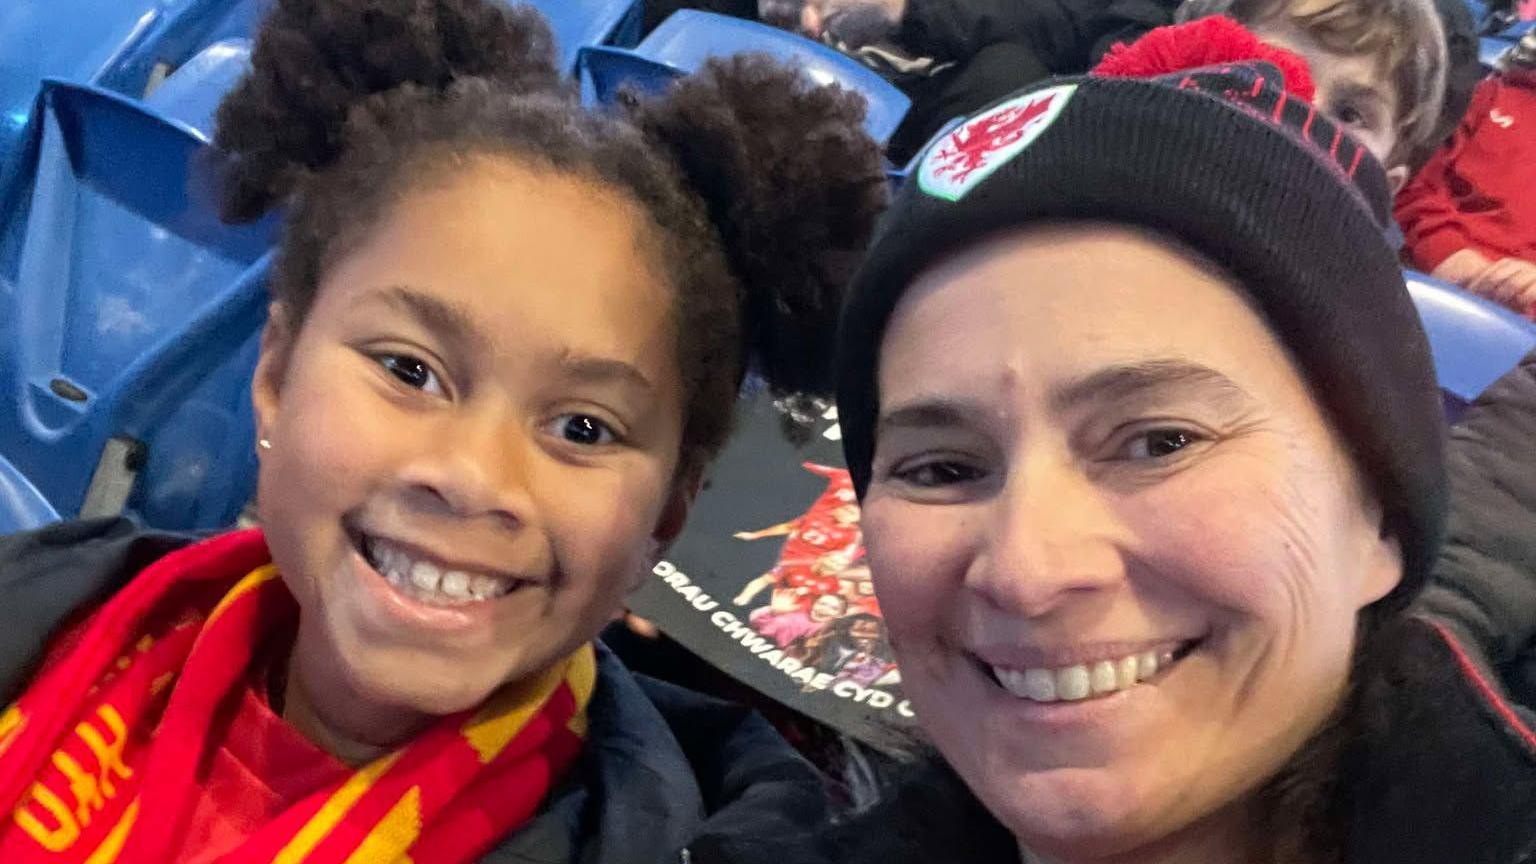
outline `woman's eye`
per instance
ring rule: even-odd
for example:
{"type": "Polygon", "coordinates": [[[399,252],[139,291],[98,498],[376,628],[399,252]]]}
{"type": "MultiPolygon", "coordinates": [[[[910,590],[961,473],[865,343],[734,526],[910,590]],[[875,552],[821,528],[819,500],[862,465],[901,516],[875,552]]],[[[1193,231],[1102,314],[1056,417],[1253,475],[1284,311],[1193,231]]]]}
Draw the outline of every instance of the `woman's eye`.
{"type": "Polygon", "coordinates": [[[378,357],[377,361],[399,381],[409,387],[436,395],[443,395],[444,391],[440,377],[423,361],[410,355],[386,354],[378,357]]]}
{"type": "Polygon", "coordinates": [[[565,414],[555,419],[551,431],[565,441],[582,446],[600,446],[615,443],[619,438],[608,424],[590,415],[580,414],[565,414]]]}
{"type": "Polygon", "coordinates": [[[985,475],[981,469],[955,461],[935,461],[920,464],[894,472],[896,478],[914,486],[929,488],[938,488],[972,482],[980,479],[985,475]]]}
{"type": "Polygon", "coordinates": [[[1159,459],[1169,457],[1202,440],[1200,436],[1190,431],[1178,429],[1153,429],[1138,434],[1128,440],[1123,447],[1120,458],[1134,461],[1138,460],[1159,459]]]}

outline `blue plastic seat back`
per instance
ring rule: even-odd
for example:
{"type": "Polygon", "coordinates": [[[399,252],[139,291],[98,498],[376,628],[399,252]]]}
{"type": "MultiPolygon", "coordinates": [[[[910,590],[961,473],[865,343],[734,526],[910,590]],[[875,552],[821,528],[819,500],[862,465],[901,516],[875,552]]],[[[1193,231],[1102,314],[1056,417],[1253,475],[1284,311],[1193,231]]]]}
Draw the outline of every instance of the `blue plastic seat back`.
{"type": "Polygon", "coordinates": [[[637,0],[523,0],[539,10],[549,22],[555,36],[560,68],[572,74],[576,71],[580,49],[585,47],[614,44],[631,47],[639,37],[641,6],[637,0]]]}
{"type": "Polygon", "coordinates": [[[209,47],[221,42],[238,39],[252,40],[261,20],[276,0],[161,0],[170,7],[150,33],[134,43],[94,78],[81,80],[137,99],[153,92],[163,77],[172,76],[209,47]]]}
{"type": "Polygon", "coordinates": [[[250,390],[268,305],[267,268],[264,261],[248,270],[187,328],[138,363],[104,409],[110,420],[109,432],[143,442],[148,458],[124,509],[145,524],[168,529],[208,529],[229,526],[254,495],[257,465],[254,449],[255,429],[250,390]]]}
{"type": "Polygon", "coordinates": [[[23,0],[0,3],[0,180],[5,178],[17,157],[16,151],[42,81],[46,76],[91,82],[150,37],[173,9],[187,0],[23,0]]]}
{"type": "Polygon", "coordinates": [[[31,482],[0,456],[0,536],[30,530],[58,520],[58,515],[31,482]]]}
{"type": "Polygon", "coordinates": [[[251,41],[244,39],[232,39],[217,42],[204,49],[184,64],[145,97],[145,103],[164,116],[181,121],[211,139],[216,113],[220,102],[250,69],[251,41]]]}
{"type": "Polygon", "coordinates": [[[907,96],[871,69],[833,49],[810,40],[760,23],[694,10],[681,10],[670,16],[641,42],[635,51],[641,56],[689,72],[696,70],[709,58],[747,52],[766,53],[803,70],[815,81],[822,84],[835,83],[864,95],[868,103],[866,129],[873,138],[882,143],[888,140],[908,111],[911,103],[907,96]]]}
{"type": "Polygon", "coordinates": [[[1513,48],[1515,43],[1510,42],[1498,37],[1484,36],[1479,39],[1479,62],[1486,69],[1494,69],[1499,59],[1504,53],[1513,48]]]}
{"type": "Polygon", "coordinates": [[[669,83],[685,74],[682,70],[657,61],[645,58],[630,50],[600,46],[583,48],[579,55],[578,66],[585,100],[590,104],[608,105],[613,103],[621,87],[629,85],[645,93],[656,94],[664,90],[669,83]]]}
{"type": "MultiPolygon", "coordinates": [[[[216,218],[217,169],[210,150],[193,131],[123,97],[93,88],[47,82],[41,101],[41,134],[32,154],[33,183],[24,207],[18,207],[0,245],[0,415],[0,452],[33,481],[60,513],[77,511],[106,437],[147,432],[124,427],[125,418],[152,402],[158,380],[144,373],[160,357],[180,353],[187,369],[159,366],[161,379],[171,371],[199,376],[181,385],[181,396],[191,395],[216,368],[181,345],[202,320],[229,314],[230,293],[261,261],[275,239],[275,218],[247,226],[226,226],[216,218]]],[[[254,310],[242,326],[260,328],[260,292],[240,301],[254,310]]],[[[231,331],[217,339],[238,350],[252,333],[231,331]]]]}
{"type": "Polygon", "coordinates": [[[1516,366],[1519,360],[1536,348],[1536,325],[1503,308],[1452,285],[1409,270],[1405,272],[1408,288],[1428,337],[1440,385],[1452,418],[1473,401],[1490,385],[1516,366]]]}
{"type": "Polygon", "coordinates": [[[1516,21],[1499,34],[1503,38],[1511,42],[1517,42],[1526,35],[1536,30],[1536,20],[1526,20],[1524,21],[1516,21]]]}

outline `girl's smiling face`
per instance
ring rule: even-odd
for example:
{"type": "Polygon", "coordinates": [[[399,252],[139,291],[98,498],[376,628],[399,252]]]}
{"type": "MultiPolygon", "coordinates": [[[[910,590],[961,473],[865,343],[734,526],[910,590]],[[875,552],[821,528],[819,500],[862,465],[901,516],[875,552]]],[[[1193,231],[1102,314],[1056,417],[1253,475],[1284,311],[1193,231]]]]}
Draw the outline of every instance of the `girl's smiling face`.
{"type": "Polygon", "coordinates": [[[595,636],[643,575],[650,555],[680,529],[687,505],[686,485],[677,475],[685,397],[678,367],[672,293],[653,262],[647,223],[635,204],[594,184],[484,156],[395,202],[365,237],[327,268],[307,318],[298,326],[275,306],[253,388],[259,427],[273,448],[262,452],[258,505],[275,561],[302,608],[293,668],[310,700],[352,700],[351,715],[365,726],[370,708],[438,715],[474,707],[502,684],[538,672],[595,636]]]}
{"type": "Polygon", "coordinates": [[[872,572],[906,690],[928,733],[983,803],[1032,850],[1063,859],[1144,860],[1195,826],[1230,826],[1238,803],[1272,776],[1332,712],[1348,677],[1358,610],[1386,594],[1401,577],[1400,559],[1344,450],[1285,350],[1222,273],[1166,241],[1113,226],[1040,227],[983,243],[920,277],[904,295],[883,338],[877,442],[862,521],[872,572]]]}

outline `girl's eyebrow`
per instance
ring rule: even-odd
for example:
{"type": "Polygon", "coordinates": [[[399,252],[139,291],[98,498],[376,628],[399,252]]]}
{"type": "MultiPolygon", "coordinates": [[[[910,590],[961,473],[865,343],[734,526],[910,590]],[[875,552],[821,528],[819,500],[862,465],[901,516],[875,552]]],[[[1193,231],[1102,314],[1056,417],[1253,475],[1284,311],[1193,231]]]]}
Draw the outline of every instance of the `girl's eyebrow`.
{"type": "Polygon", "coordinates": [[[490,341],[476,325],[472,315],[462,307],[409,286],[393,285],[371,296],[408,314],[446,343],[456,345],[468,344],[471,348],[483,353],[489,351],[490,341]]]}
{"type": "Polygon", "coordinates": [[[567,350],[560,355],[559,365],[563,373],[573,379],[595,384],[614,383],[635,387],[647,393],[653,393],[655,388],[651,381],[635,366],[621,360],[577,353],[567,350]]]}

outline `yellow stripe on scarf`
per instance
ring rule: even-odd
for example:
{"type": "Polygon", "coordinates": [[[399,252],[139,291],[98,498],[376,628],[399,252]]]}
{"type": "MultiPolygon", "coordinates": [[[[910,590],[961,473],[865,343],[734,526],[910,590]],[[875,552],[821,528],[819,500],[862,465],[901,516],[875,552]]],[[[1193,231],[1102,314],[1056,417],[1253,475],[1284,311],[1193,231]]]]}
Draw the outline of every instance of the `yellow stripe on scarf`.
{"type": "Polygon", "coordinates": [[[421,811],[421,794],[419,786],[412,786],[369,833],[344,864],[384,864],[389,861],[398,864],[411,864],[410,858],[405,854],[418,838],[422,828],[421,811]]]}
{"type": "Polygon", "coordinates": [[[280,577],[275,564],[268,564],[257,568],[241,579],[223,598],[214,608],[202,625],[202,629],[205,633],[213,623],[225,610],[241,597],[263,584],[280,577]]]}
{"type": "Polygon", "coordinates": [[[7,749],[14,737],[13,733],[18,733],[24,725],[25,718],[18,706],[12,704],[0,717],[0,754],[7,749]]]}
{"type": "Polygon", "coordinates": [[[375,761],[356,772],[321,808],[318,812],[273,859],[273,864],[300,864],[332,831],[342,820],[359,799],[370,789],[379,778],[391,768],[404,752],[400,750],[375,761]]]}
{"type": "MultiPolygon", "coordinates": [[[[462,728],[462,734],[478,755],[482,764],[488,764],[511,742],[533,716],[543,708],[550,696],[562,682],[568,683],[577,702],[572,724],[579,718],[583,727],[585,710],[595,684],[595,652],[590,643],[577,650],[565,662],[551,667],[542,674],[498,691],[462,728]]],[[[572,725],[572,730],[582,734],[572,725]]]]}

